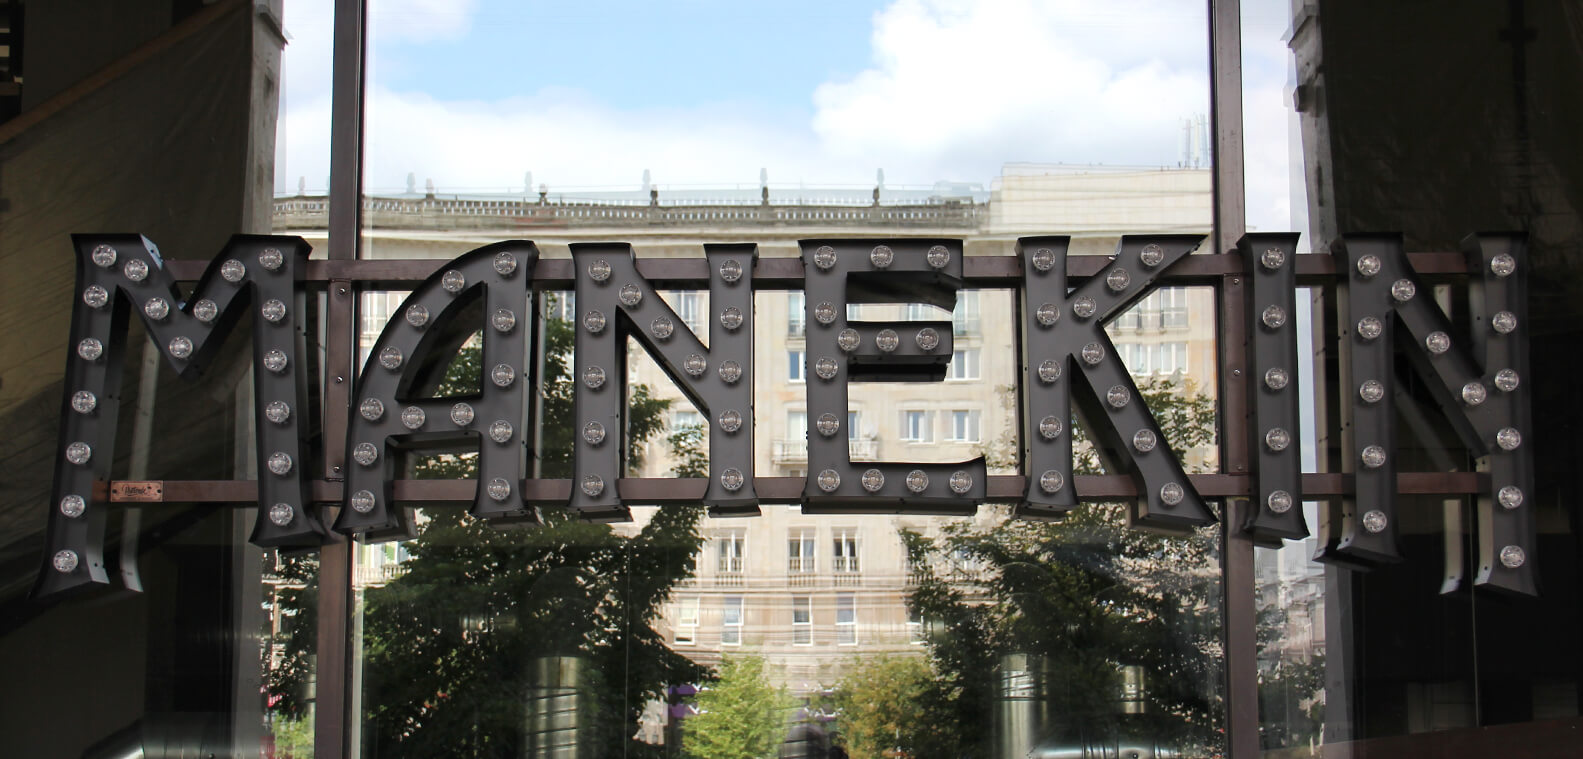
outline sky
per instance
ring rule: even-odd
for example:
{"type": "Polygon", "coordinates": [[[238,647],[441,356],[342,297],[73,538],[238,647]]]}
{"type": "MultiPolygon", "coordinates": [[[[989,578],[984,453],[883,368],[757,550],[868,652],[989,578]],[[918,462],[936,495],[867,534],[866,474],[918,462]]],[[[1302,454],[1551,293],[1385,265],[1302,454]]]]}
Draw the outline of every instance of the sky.
{"type": "MultiPolygon", "coordinates": [[[[762,169],[775,185],[871,186],[882,169],[887,186],[927,186],[939,181],[991,183],[1009,162],[1174,166],[1181,160],[1182,121],[1209,112],[1205,3],[1200,0],[736,0],[675,0],[665,3],[593,0],[575,4],[502,0],[370,0],[365,185],[370,192],[404,191],[408,175],[446,191],[521,192],[528,177],[555,190],[637,188],[646,169],[658,186],[757,186],[762,169]]],[[[1244,72],[1250,223],[1259,228],[1290,228],[1288,73],[1285,0],[1248,0],[1244,4],[1244,72]]],[[[276,190],[293,193],[300,180],[312,193],[328,185],[332,3],[288,2],[276,190]]]]}

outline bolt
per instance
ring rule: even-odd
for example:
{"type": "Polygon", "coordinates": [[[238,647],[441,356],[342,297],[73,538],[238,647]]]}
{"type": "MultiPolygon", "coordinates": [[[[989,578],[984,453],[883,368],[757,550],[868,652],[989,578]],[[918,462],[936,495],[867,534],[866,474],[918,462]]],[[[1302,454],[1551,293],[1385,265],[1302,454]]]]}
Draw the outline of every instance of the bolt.
{"type": "Polygon", "coordinates": [[[338,295],[344,295],[348,294],[348,288],[343,286],[338,288],[338,295]]]}
{"type": "Polygon", "coordinates": [[[1232,285],[1239,285],[1240,283],[1240,278],[1234,278],[1230,281],[1232,285]]]}
{"type": "Polygon", "coordinates": [[[1242,373],[1240,369],[1234,369],[1232,372],[1233,376],[1238,376],[1238,377],[1242,375],[1242,373]]]}
{"type": "Polygon", "coordinates": [[[336,376],[333,381],[337,384],[340,384],[344,382],[344,377],[340,376],[336,376]]]}
{"type": "Polygon", "coordinates": [[[333,465],[332,468],[332,473],[339,474],[342,470],[342,465],[333,465]]]}

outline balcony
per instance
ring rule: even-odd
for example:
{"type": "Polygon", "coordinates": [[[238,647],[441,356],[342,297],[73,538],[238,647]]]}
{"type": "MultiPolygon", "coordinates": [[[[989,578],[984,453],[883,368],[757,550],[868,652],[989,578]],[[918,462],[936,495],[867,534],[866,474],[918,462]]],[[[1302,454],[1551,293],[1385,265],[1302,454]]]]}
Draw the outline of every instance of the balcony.
{"type": "Polygon", "coordinates": [[[789,585],[796,587],[803,587],[815,585],[817,568],[815,558],[811,557],[792,557],[788,558],[787,580],[789,585]]]}
{"type": "Polygon", "coordinates": [[[722,557],[717,564],[717,572],[714,578],[714,585],[722,587],[740,587],[744,585],[744,575],[745,563],[743,558],[739,556],[733,557],[722,557]]]}
{"type": "Polygon", "coordinates": [[[380,587],[405,574],[406,568],[404,564],[396,562],[388,562],[377,565],[359,564],[354,569],[354,586],[371,588],[380,587]]]}
{"type": "Polygon", "coordinates": [[[833,558],[832,567],[834,574],[834,583],[839,586],[859,585],[862,580],[858,556],[838,556],[833,558]]]}
{"type": "MultiPolygon", "coordinates": [[[[775,464],[793,464],[806,463],[808,459],[806,439],[781,439],[774,441],[772,459],[775,464]]],[[[878,441],[874,439],[848,440],[850,461],[877,461],[878,441]]]]}

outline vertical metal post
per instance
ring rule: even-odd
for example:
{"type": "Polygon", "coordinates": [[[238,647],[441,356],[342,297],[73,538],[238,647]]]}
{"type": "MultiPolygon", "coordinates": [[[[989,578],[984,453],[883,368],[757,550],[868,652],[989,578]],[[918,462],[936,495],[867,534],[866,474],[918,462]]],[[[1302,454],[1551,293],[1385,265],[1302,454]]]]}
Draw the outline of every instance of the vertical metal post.
{"type": "MultiPolygon", "coordinates": [[[[1224,634],[1227,754],[1232,759],[1251,759],[1259,753],[1254,548],[1253,539],[1239,528],[1248,521],[1250,503],[1245,498],[1228,499],[1222,522],[1222,594],[1224,634]]],[[[1213,158],[1215,253],[1230,256],[1246,228],[1241,88],[1240,0],[1209,0],[1211,118],[1214,141],[1213,158]]],[[[1230,474],[1247,474],[1250,449],[1245,416],[1247,409],[1247,316],[1244,300],[1245,274],[1232,274],[1224,277],[1219,297],[1220,321],[1220,430],[1222,470],[1230,474]]]]}
{"type": "MultiPolygon", "coordinates": [[[[366,0],[335,0],[332,83],[331,166],[328,230],[329,259],[355,260],[359,248],[361,207],[363,104],[366,0]]],[[[351,610],[351,542],[338,540],[323,547],[320,558],[314,755],[323,759],[342,759],[346,754],[348,727],[349,622],[351,610]]],[[[323,448],[326,480],[338,481],[344,478],[347,419],[356,355],[356,314],[357,294],[350,280],[330,280],[326,300],[323,448]]]]}

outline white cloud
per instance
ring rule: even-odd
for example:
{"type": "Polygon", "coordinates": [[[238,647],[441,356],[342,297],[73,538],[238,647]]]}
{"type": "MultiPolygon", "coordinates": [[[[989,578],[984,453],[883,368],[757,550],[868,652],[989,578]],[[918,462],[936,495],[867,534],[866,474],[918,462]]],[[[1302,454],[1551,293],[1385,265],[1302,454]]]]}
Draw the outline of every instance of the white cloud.
{"type": "MultiPolygon", "coordinates": [[[[874,16],[869,66],[855,75],[825,82],[808,95],[812,117],[723,102],[689,107],[635,109],[597,100],[584,91],[556,89],[484,101],[370,87],[367,163],[370,189],[400,189],[409,171],[448,189],[521,187],[524,171],[553,187],[635,185],[646,168],[663,184],[753,184],[764,166],[775,183],[867,184],[882,167],[890,184],[927,184],[939,180],[990,182],[1005,163],[1018,161],[1170,165],[1178,159],[1182,119],[1209,110],[1204,3],[1191,0],[985,0],[898,0],[874,16]]],[[[285,119],[291,161],[277,187],[294,189],[301,174],[310,188],[322,187],[328,164],[328,87],[320,97],[294,101],[285,119]]],[[[1284,164],[1286,133],[1261,111],[1257,127],[1250,112],[1250,185],[1254,160],[1284,164]]],[[[390,27],[415,39],[465,36],[473,8],[469,2],[464,11],[435,16],[429,24],[390,27]]],[[[383,0],[378,8],[405,7],[396,17],[423,19],[424,8],[461,6],[439,0],[383,0]]],[[[1284,87],[1284,58],[1274,84],[1250,77],[1250,87],[1284,87]]],[[[288,56],[288,87],[297,70],[288,56]]]]}

